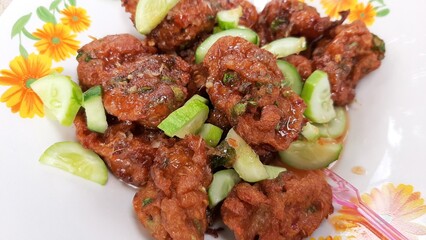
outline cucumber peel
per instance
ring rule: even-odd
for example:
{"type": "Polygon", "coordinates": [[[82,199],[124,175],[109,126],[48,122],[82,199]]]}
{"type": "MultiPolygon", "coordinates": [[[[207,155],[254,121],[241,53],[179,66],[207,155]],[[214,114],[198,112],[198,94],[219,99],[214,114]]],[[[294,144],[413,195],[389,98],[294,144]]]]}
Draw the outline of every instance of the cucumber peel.
{"type": "Polygon", "coordinates": [[[102,98],[102,89],[99,85],[91,88],[84,92],[83,96],[84,100],[82,105],[85,110],[87,122],[88,129],[100,133],[104,133],[108,127],[105,110],[103,105],[102,98]]]}
{"type": "Polygon", "coordinates": [[[209,107],[204,103],[200,100],[195,98],[191,98],[188,102],[181,107],[174,111],[165,119],[158,125],[158,128],[164,131],[167,136],[172,137],[176,136],[183,139],[187,135],[196,134],[200,130],[207,118],[209,113],[209,107]]]}
{"type": "Polygon", "coordinates": [[[329,82],[327,73],[320,70],[316,70],[310,75],[306,81],[302,90],[301,97],[305,102],[307,106],[304,115],[310,120],[315,123],[326,123],[333,119],[336,115],[333,105],[333,101],[331,97],[330,83],[329,82]]]}
{"type": "Polygon", "coordinates": [[[257,182],[268,178],[269,176],[266,170],[259,157],[249,145],[236,133],[234,129],[231,129],[228,133],[225,140],[235,151],[236,157],[235,161],[233,163],[233,167],[238,174],[243,179],[248,182],[257,182]]]}
{"type": "Polygon", "coordinates": [[[74,82],[68,77],[62,75],[56,74],[52,74],[39,79],[34,82],[30,85],[32,90],[39,96],[43,103],[45,108],[49,113],[46,115],[52,116],[61,124],[65,126],[70,126],[73,122],[75,117],[81,106],[82,102],[83,94],[81,88],[74,82]]]}
{"type": "Polygon", "coordinates": [[[248,29],[234,28],[236,29],[231,29],[222,31],[214,34],[208,37],[205,41],[200,44],[195,53],[195,60],[197,64],[203,62],[204,58],[208,51],[215,42],[219,39],[226,36],[230,36],[239,37],[243,38],[252,43],[258,45],[259,43],[259,37],[257,33],[252,30],[248,29]]]}
{"type": "Polygon", "coordinates": [[[203,125],[199,133],[197,134],[199,135],[203,138],[210,147],[216,147],[218,144],[222,136],[223,132],[224,131],[220,128],[212,124],[208,123],[207,123],[203,125]]]}
{"type": "Polygon", "coordinates": [[[102,185],[105,185],[108,179],[108,170],[104,162],[97,154],[90,150],[86,149],[78,143],[74,142],[58,142],[46,149],[39,159],[40,163],[58,168],[102,185]]]}
{"type": "Polygon", "coordinates": [[[213,174],[213,179],[208,190],[209,204],[209,208],[213,208],[219,203],[226,198],[231,191],[233,187],[241,181],[241,179],[238,174],[234,169],[225,169],[227,170],[222,170],[217,172],[213,174]]]}
{"type": "Polygon", "coordinates": [[[231,29],[239,27],[238,26],[239,20],[240,18],[243,14],[243,10],[241,6],[238,6],[237,8],[226,10],[219,11],[217,14],[217,20],[219,27],[223,30],[231,29]]]}
{"type": "Polygon", "coordinates": [[[168,13],[180,0],[139,0],[136,8],[135,17],[135,26],[138,31],[142,34],[148,34],[161,23],[168,13]]]}
{"type": "Polygon", "coordinates": [[[312,142],[297,140],[292,143],[287,150],[279,152],[280,157],[283,162],[297,169],[310,170],[325,168],[338,159],[343,148],[342,144],[334,142],[330,142],[320,141],[312,142]]]}
{"type": "Polygon", "coordinates": [[[270,52],[276,56],[277,58],[281,58],[294,54],[296,54],[303,51],[307,49],[307,43],[305,38],[303,37],[298,38],[294,37],[287,37],[285,38],[279,39],[269,43],[263,46],[262,49],[266,50],[270,52]]]}
{"type": "Polygon", "coordinates": [[[302,91],[303,85],[302,79],[296,68],[291,64],[285,61],[281,60],[277,60],[277,65],[283,74],[285,78],[282,85],[287,86],[289,86],[296,94],[300,95],[302,91]]]}

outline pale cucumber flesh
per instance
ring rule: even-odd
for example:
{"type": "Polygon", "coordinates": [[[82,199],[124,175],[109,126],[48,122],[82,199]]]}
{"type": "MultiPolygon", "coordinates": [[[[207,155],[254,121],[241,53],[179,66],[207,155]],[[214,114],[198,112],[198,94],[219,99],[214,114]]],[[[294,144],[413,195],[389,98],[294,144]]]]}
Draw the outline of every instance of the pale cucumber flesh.
{"type": "Polygon", "coordinates": [[[209,203],[209,207],[212,208],[216,206],[219,203],[226,198],[231,191],[233,187],[241,181],[241,179],[238,174],[234,169],[225,169],[227,170],[222,170],[217,172],[213,174],[213,179],[211,184],[208,190],[209,203]]]}

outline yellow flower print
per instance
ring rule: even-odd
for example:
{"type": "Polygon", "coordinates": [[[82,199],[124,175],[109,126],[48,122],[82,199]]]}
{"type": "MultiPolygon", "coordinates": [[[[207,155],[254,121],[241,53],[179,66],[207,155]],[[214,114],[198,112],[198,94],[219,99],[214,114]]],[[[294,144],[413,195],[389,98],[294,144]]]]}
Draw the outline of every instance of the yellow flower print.
{"type": "Polygon", "coordinates": [[[51,69],[51,60],[49,57],[41,55],[30,54],[27,59],[20,55],[12,60],[9,65],[10,69],[5,69],[0,71],[0,85],[7,86],[12,86],[0,97],[0,101],[6,103],[13,113],[19,112],[20,116],[24,118],[32,118],[36,115],[41,117],[44,116],[43,105],[40,99],[30,88],[30,84],[38,79],[55,71],[61,71],[61,69],[51,69]]]}
{"type": "MultiPolygon", "coordinates": [[[[362,197],[363,201],[373,210],[387,220],[397,229],[410,239],[417,239],[418,236],[426,236],[426,226],[411,221],[426,215],[426,206],[419,192],[414,192],[413,187],[410,185],[401,184],[397,186],[391,183],[382,186],[380,189],[376,188],[373,189],[370,194],[363,194],[362,197]]],[[[348,229],[355,228],[364,227],[373,232],[375,231],[364,218],[357,212],[355,210],[343,207],[339,212],[339,215],[333,217],[331,221],[337,230],[344,231],[348,229]]]]}
{"type": "Polygon", "coordinates": [[[80,7],[78,7],[70,6],[60,12],[65,16],[61,18],[61,22],[65,25],[70,27],[74,32],[80,32],[84,31],[88,29],[90,25],[90,20],[85,9],[80,7]]]}
{"type": "Polygon", "coordinates": [[[59,61],[64,60],[75,54],[79,48],[80,41],[75,40],[76,36],[75,34],[71,34],[71,30],[69,27],[62,24],[58,24],[46,23],[43,27],[43,29],[38,29],[33,35],[41,40],[35,42],[35,46],[40,53],[48,56],[54,60],[59,61]]]}
{"type": "Polygon", "coordinates": [[[330,16],[331,17],[338,17],[340,11],[343,11],[351,9],[357,4],[357,0],[320,0],[321,3],[326,12],[326,14],[330,16]]]}
{"type": "Polygon", "coordinates": [[[364,3],[359,3],[353,9],[352,8],[349,16],[349,20],[352,22],[356,20],[360,20],[364,22],[367,26],[371,26],[374,23],[376,15],[376,12],[372,4],[368,3],[367,5],[364,5],[364,3]]]}

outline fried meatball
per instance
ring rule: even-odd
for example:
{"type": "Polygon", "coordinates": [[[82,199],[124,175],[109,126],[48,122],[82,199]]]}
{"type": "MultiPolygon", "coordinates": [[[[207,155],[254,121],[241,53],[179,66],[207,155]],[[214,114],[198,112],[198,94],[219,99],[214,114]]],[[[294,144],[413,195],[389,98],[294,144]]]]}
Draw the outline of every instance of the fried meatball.
{"type": "Polygon", "coordinates": [[[304,36],[309,40],[313,40],[320,36],[328,29],[333,26],[333,22],[330,21],[329,17],[321,17],[315,8],[297,0],[271,0],[259,15],[259,20],[255,27],[261,38],[262,45],[270,42],[274,40],[290,36],[304,36]]]}
{"type": "Polygon", "coordinates": [[[106,80],[108,80],[125,71],[131,71],[137,66],[136,61],[144,56],[156,53],[156,49],[148,44],[146,40],[141,40],[129,34],[121,34],[117,35],[110,35],[97,40],[95,40],[79,49],[77,58],[78,62],[77,71],[80,85],[85,89],[89,88],[96,85],[101,85],[106,80]]]}
{"type": "Polygon", "coordinates": [[[207,159],[205,142],[200,137],[194,136],[190,136],[170,147],[164,147],[160,148],[151,169],[151,181],[135,195],[133,202],[134,208],[140,222],[145,226],[155,239],[203,239],[207,226],[207,220],[206,211],[208,207],[208,197],[206,191],[212,180],[212,176],[207,159]]]}
{"type": "Polygon", "coordinates": [[[182,106],[186,99],[187,95],[187,91],[186,86],[190,80],[191,76],[191,70],[189,65],[178,56],[166,55],[151,55],[143,58],[138,61],[138,67],[133,71],[129,73],[125,72],[123,75],[119,75],[103,83],[104,90],[103,101],[105,108],[108,113],[117,117],[121,120],[137,121],[144,126],[150,128],[154,128],[173,111],[182,106]]]}
{"type": "Polygon", "coordinates": [[[312,61],[305,57],[301,55],[290,55],[285,58],[285,60],[294,66],[295,66],[302,79],[305,80],[312,74],[313,70],[312,61]]]}
{"type": "Polygon", "coordinates": [[[277,66],[275,57],[270,53],[239,37],[223,37],[216,42],[207,53],[203,63],[209,69],[209,76],[206,84],[208,93],[215,109],[226,116],[231,126],[235,126],[237,133],[253,147],[257,153],[262,155],[269,151],[284,150],[299,135],[304,119],[303,114],[305,107],[303,100],[287,87],[281,87],[281,83],[284,78],[277,66]]]}
{"type": "Polygon", "coordinates": [[[161,131],[155,130],[148,130],[130,122],[122,122],[115,120],[110,120],[108,130],[103,134],[93,132],[88,129],[84,112],[79,112],[74,121],[76,129],[76,135],[78,140],[84,147],[92,150],[101,156],[113,174],[119,179],[135,186],[141,186],[145,184],[149,177],[149,171],[159,147],[172,145],[175,140],[167,138],[161,131]]]}
{"type": "Polygon", "coordinates": [[[370,33],[365,24],[361,21],[354,21],[353,23],[339,26],[330,31],[330,36],[320,41],[313,53],[313,62],[314,68],[322,70],[328,73],[332,92],[332,98],[336,105],[345,105],[351,103],[355,96],[355,88],[360,79],[366,75],[379,67],[384,56],[384,44],[382,40],[370,33]]]}
{"type": "Polygon", "coordinates": [[[321,171],[312,171],[306,173],[302,176],[289,172],[282,173],[275,180],[265,180],[253,185],[246,183],[241,183],[235,186],[230,194],[225,200],[221,208],[221,214],[224,222],[234,233],[236,240],[243,240],[266,239],[302,239],[312,234],[318,227],[324,218],[333,212],[332,201],[332,194],[330,186],[327,184],[321,171]]]}

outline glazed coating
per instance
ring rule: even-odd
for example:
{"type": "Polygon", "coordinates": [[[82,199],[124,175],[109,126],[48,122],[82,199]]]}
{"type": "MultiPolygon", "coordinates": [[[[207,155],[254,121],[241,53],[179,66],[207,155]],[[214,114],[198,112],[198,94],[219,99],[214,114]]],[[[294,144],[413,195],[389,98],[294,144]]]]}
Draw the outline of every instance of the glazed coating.
{"type": "Polygon", "coordinates": [[[207,220],[206,211],[208,207],[208,198],[206,190],[210,184],[212,179],[212,174],[207,159],[205,142],[200,137],[194,136],[190,136],[178,142],[173,147],[164,147],[160,148],[151,169],[151,181],[137,193],[134,198],[133,203],[134,208],[139,220],[148,230],[155,239],[203,239],[207,226],[207,220]]]}
{"type": "Polygon", "coordinates": [[[355,88],[360,79],[377,68],[381,65],[381,61],[384,57],[384,44],[381,39],[372,35],[362,21],[355,21],[354,23],[339,26],[330,31],[330,36],[321,40],[318,44],[313,53],[313,64],[316,69],[322,70],[328,73],[330,83],[332,92],[332,98],[336,105],[345,105],[351,103],[355,96],[355,88]]]}
{"type": "MultiPolygon", "coordinates": [[[[202,38],[203,34],[211,33],[215,24],[217,11],[234,8],[240,5],[243,7],[243,15],[240,19],[240,24],[249,27],[253,26],[256,23],[258,15],[255,6],[246,0],[181,0],[167,15],[163,21],[154,29],[147,36],[150,41],[155,43],[158,48],[164,52],[180,51],[181,50],[191,48],[191,46],[202,38]]],[[[127,12],[131,13],[131,19],[134,23],[136,9],[138,0],[122,0],[122,4],[127,12]]]]}
{"type": "Polygon", "coordinates": [[[89,130],[86,123],[85,115],[81,110],[73,122],[76,128],[76,135],[78,140],[84,147],[92,150],[98,154],[105,162],[113,174],[119,179],[125,182],[138,187],[143,186],[148,181],[150,169],[159,147],[164,146],[169,146],[173,144],[174,140],[167,137],[160,131],[156,130],[148,130],[130,122],[121,122],[115,119],[110,118],[108,129],[103,135],[89,130]]]}
{"type": "Polygon", "coordinates": [[[129,34],[121,34],[117,35],[111,35],[95,40],[79,49],[77,58],[78,64],[77,71],[80,85],[85,89],[89,88],[93,86],[100,85],[106,80],[108,80],[120,74],[124,71],[131,71],[137,66],[136,62],[142,57],[156,53],[156,48],[150,46],[146,40],[141,40],[129,34]]]}
{"type": "Polygon", "coordinates": [[[332,201],[332,194],[330,186],[327,184],[321,171],[311,171],[300,175],[290,172],[285,172],[281,174],[274,180],[265,180],[253,185],[246,183],[241,183],[235,186],[229,196],[225,200],[221,208],[221,212],[224,223],[233,231],[236,239],[241,240],[268,239],[302,239],[312,234],[326,217],[333,212],[332,201]]]}
{"type": "Polygon", "coordinates": [[[110,114],[116,116],[121,120],[137,121],[144,126],[150,128],[154,128],[173,111],[182,106],[187,97],[187,91],[186,87],[191,78],[191,70],[189,65],[178,56],[166,55],[151,55],[140,59],[137,63],[137,68],[131,72],[127,71],[103,83],[104,90],[103,101],[106,111],[110,114]]]}
{"type": "Polygon", "coordinates": [[[281,87],[281,83],[284,78],[277,66],[275,57],[270,53],[239,37],[223,37],[216,42],[207,53],[203,63],[209,69],[209,75],[206,86],[211,101],[215,109],[226,116],[231,126],[235,126],[236,132],[261,155],[266,154],[267,151],[276,151],[285,150],[289,145],[299,135],[304,119],[303,114],[305,107],[303,100],[287,87],[281,87]]]}
{"type": "Polygon", "coordinates": [[[330,21],[329,17],[321,17],[314,7],[309,6],[306,4],[297,0],[271,0],[259,15],[258,23],[255,28],[261,38],[262,45],[270,42],[274,40],[290,36],[304,36],[309,40],[313,40],[319,37],[328,29],[333,26],[333,22],[330,21]]]}

